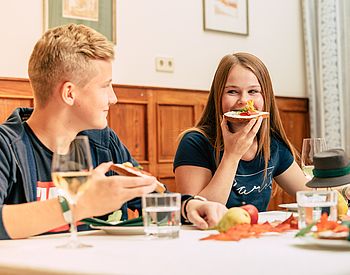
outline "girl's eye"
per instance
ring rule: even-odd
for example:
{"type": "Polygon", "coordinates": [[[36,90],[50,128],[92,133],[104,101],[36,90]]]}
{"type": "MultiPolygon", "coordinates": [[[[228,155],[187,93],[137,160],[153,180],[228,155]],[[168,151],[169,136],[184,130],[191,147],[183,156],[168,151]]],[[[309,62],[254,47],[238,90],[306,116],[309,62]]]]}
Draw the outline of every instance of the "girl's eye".
{"type": "Polygon", "coordinates": [[[228,90],[227,93],[230,94],[236,94],[239,93],[235,90],[228,90]]]}
{"type": "Polygon", "coordinates": [[[257,90],[256,90],[251,90],[247,93],[252,94],[256,94],[261,92],[257,90]]]}

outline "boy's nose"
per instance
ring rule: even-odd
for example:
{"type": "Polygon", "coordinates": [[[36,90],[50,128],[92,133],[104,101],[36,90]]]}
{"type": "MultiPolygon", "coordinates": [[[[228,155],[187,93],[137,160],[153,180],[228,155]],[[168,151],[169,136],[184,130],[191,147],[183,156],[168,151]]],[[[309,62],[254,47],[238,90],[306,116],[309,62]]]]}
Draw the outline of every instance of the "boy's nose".
{"type": "Polygon", "coordinates": [[[111,87],[109,95],[109,104],[111,105],[116,104],[118,100],[115,92],[112,87],[111,87]]]}

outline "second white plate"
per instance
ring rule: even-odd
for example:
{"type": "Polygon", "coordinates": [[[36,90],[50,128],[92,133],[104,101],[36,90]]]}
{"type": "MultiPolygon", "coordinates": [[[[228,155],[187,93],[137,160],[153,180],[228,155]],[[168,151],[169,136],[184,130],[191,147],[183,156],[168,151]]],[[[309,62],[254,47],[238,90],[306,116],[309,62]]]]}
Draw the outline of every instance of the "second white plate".
{"type": "Polygon", "coordinates": [[[91,228],[96,229],[100,229],[104,231],[109,234],[118,235],[143,235],[144,233],[144,227],[142,226],[96,226],[90,225],[91,228]]]}
{"type": "Polygon", "coordinates": [[[298,211],[298,207],[297,203],[289,203],[287,204],[279,204],[278,206],[282,208],[284,208],[290,211],[296,211],[294,212],[298,211]]]}
{"type": "Polygon", "coordinates": [[[307,236],[309,237],[304,237],[300,238],[304,243],[310,245],[314,245],[327,248],[332,248],[336,249],[337,248],[350,250],[350,241],[344,240],[337,240],[325,239],[321,239],[315,238],[311,236],[307,236]]]}
{"type": "MultiPolygon", "coordinates": [[[[280,222],[285,220],[291,216],[292,214],[293,213],[282,211],[269,211],[265,212],[259,212],[259,216],[258,223],[270,222],[268,223],[270,223],[278,221],[280,222]]],[[[294,213],[293,215],[295,215],[294,213]]]]}

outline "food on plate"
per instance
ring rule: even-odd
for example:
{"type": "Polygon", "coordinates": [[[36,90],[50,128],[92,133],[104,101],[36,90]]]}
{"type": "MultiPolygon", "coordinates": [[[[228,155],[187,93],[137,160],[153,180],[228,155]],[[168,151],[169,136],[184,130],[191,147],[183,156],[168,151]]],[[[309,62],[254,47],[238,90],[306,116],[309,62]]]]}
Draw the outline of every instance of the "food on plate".
{"type": "Polygon", "coordinates": [[[338,221],[334,221],[328,220],[328,213],[323,213],[319,221],[311,224],[305,228],[301,229],[296,235],[296,237],[303,237],[309,235],[319,239],[343,240],[350,239],[349,231],[350,225],[350,221],[344,221],[342,222],[338,221]]]}
{"type": "Polygon", "coordinates": [[[122,215],[122,211],[121,210],[117,210],[115,211],[111,214],[109,214],[107,221],[109,223],[114,224],[112,223],[116,224],[120,222],[121,222],[122,215]]]}
{"type": "Polygon", "coordinates": [[[334,232],[330,230],[325,231],[319,232],[316,235],[317,238],[322,239],[340,240],[345,240],[347,239],[349,235],[349,231],[334,232]]]}
{"type": "Polygon", "coordinates": [[[328,215],[327,213],[323,213],[319,222],[316,223],[316,226],[317,230],[314,234],[316,238],[325,239],[335,239],[333,240],[342,239],[347,239],[349,236],[349,228],[350,224],[349,222],[345,222],[329,221],[328,219],[328,215]]]}
{"type": "Polygon", "coordinates": [[[237,111],[233,111],[227,112],[224,115],[228,121],[234,122],[237,121],[247,121],[254,118],[257,118],[261,116],[264,118],[268,118],[269,117],[269,113],[256,110],[254,106],[254,102],[253,100],[249,100],[244,108],[241,109],[237,111]]]}
{"type": "MultiPolygon", "coordinates": [[[[142,171],[142,167],[134,167],[131,162],[126,162],[122,164],[112,164],[110,168],[112,170],[116,172],[120,175],[128,176],[132,176],[147,177],[152,176],[151,174],[143,170],[142,171]]],[[[166,189],[165,185],[157,181],[157,186],[155,190],[155,191],[159,193],[163,193],[167,190],[166,189]]]]}
{"type": "Polygon", "coordinates": [[[246,204],[248,205],[244,205],[240,207],[244,209],[249,213],[251,220],[251,224],[257,224],[258,222],[258,210],[255,206],[251,204],[246,204]]]}
{"type": "Polygon", "coordinates": [[[249,224],[251,223],[251,219],[249,214],[245,209],[238,207],[231,207],[225,214],[221,219],[216,227],[216,229],[220,232],[225,232],[232,227],[238,224],[242,224],[246,223],[249,224]]]}

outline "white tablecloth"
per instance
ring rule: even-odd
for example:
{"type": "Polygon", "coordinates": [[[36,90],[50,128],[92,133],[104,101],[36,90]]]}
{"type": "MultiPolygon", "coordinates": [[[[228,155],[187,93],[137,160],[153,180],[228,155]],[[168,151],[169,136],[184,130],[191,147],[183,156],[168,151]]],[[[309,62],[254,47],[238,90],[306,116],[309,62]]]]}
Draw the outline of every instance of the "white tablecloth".
{"type": "MultiPolygon", "coordinates": [[[[337,248],[319,247],[315,245],[307,245],[298,238],[294,238],[295,232],[291,232],[261,237],[257,239],[244,239],[238,242],[206,241],[200,241],[199,239],[215,232],[193,230],[183,228],[180,233],[180,238],[172,240],[151,240],[142,235],[136,236],[125,236],[109,235],[101,231],[93,231],[80,234],[80,239],[84,242],[94,246],[90,248],[73,250],[55,248],[65,242],[67,237],[62,235],[50,235],[21,240],[0,241],[0,274],[9,271],[16,273],[34,274],[38,273],[47,274],[51,273],[88,274],[243,274],[338,274],[350,274],[350,248],[337,248]]],[[[270,220],[287,214],[279,212],[261,214],[260,220],[270,220]]]]}

